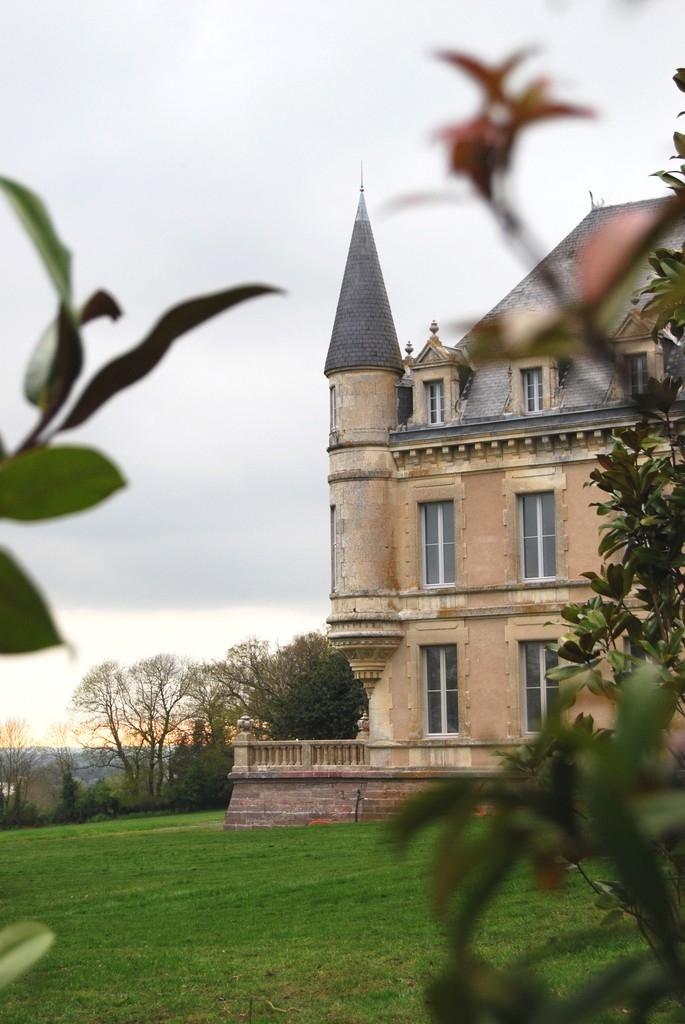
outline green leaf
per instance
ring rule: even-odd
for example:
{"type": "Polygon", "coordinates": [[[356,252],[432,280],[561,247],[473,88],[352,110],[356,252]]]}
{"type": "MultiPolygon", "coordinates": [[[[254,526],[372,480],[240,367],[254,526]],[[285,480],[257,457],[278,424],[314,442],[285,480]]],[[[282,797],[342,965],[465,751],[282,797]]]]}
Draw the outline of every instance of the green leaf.
{"type": "Polygon", "coordinates": [[[88,384],[60,429],[70,429],[81,424],[117,392],[137,382],[149,373],[164,356],[175,339],[216,315],[250,298],[279,291],[269,286],[259,285],[247,285],[190,300],[175,307],[162,316],[150,333],[138,346],[104,366],[88,384]]]}
{"type": "Polygon", "coordinates": [[[679,68],[673,76],[673,80],[679,90],[685,92],[685,68],[679,68]]]}
{"type": "Polygon", "coordinates": [[[83,363],[82,345],[78,328],[68,311],[61,305],[56,320],[45,330],[31,356],[24,379],[24,389],[27,400],[45,412],[39,427],[39,432],[64,403],[81,371],[83,363]]]}
{"type": "Polygon", "coordinates": [[[115,299],[105,291],[99,290],[93,294],[79,311],[75,319],[61,306],[56,320],[50,324],[40,339],[32,355],[25,375],[24,389],[27,399],[42,410],[44,414],[33,436],[38,438],[47,424],[63,405],[82,369],[83,361],[82,345],[78,326],[104,316],[116,320],[122,312],[115,299]]]}
{"type": "Polygon", "coordinates": [[[99,452],[87,448],[63,446],[34,449],[10,459],[0,464],[0,517],[26,521],[52,518],[84,510],[98,504],[126,484],[116,467],[99,452]]]}
{"type": "Polygon", "coordinates": [[[471,816],[478,803],[480,795],[469,779],[455,779],[432,786],[403,805],[391,822],[391,828],[395,838],[401,842],[405,842],[421,828],[430,823],[449,817],[450,821],[462,824],[471,816]]]}
{"type": "Polygon", "coordinates": [[[0,549],[0,654],[10,654],[25,653],[59,645],[63,643],[43,598],[33,583],[23,572],[7,552],[0,549]]]}
{"type": "Polygon", "coordinates": [[[685,135],[678,132],[674,132],[673,139],[677,154],[681,158],[685,157],[685,135]]]}
{"type": "Polygon", "coordinates": [[[631,780],[621,776],[608,745],[600,747],[596,745],[583,762],[584,797],[591,812],[595,829],[607,855],[611,858],[634,902],[649,921],[664,945],[670,945],[675,939],[676,930],[672,904],[660,867],[658,857],[650,841],[641,831],[632,812],[627,791],[631,780]]]}
{"type": "Polygon", "coordinates": [[[0,176],[0,186],[31,238],[64,305],[71,310],[70,253],[59,239],[52,225],[47,210],[39,197],[21,184],[0,176]]]}
{"type": "Polygon", "coordinates": [[[11,925],[0,931],[0,988],[4,987],[25,971],[36,961],[45,954],[54,941],[54,934],[45,926],[34,922],[19,922],[11,925]]]}
{"type": "MultiPolygon", "coordinates": [[[[674,983],[663,969],[645,956],[637,957],[625,957],[609,965],[587,983],[575,987],[567,998],[550,1000],[544,1010],[535,1014],[535,1024],[588,1024],[601,1018],[600,1014],[635,999],[643,1012],[673,988],[674,983]]],[[[646,1020],[646,1016],[631,1016],[632,1020],[646,1020]]]]}

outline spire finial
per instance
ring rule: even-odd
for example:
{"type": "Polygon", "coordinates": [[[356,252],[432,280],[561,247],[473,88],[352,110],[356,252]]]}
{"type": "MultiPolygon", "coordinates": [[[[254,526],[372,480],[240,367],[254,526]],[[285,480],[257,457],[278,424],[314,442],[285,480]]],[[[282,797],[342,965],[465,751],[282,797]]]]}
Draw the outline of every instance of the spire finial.
{"type": "Polygon", "coordinates": [[[360,164],[360,192],[363,193],[364,191],[363,168],[363,161],[361,161],[360,164]]]}

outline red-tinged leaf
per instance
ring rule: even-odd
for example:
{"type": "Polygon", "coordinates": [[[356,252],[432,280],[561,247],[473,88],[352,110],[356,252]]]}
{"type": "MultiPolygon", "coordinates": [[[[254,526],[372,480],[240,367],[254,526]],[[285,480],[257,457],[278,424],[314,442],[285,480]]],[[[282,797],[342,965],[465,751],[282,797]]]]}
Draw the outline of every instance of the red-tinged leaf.
{"type": "Polygon", "coordinates": [[[645,249],[653,239],[654,235],[683,205],[674,199],[665,203],[661,209],[649,211],[631,210],[615,214],[585,242],[576,264],[577,282],[581,300],[591,306],[603,303],[619,282],[629,288],[626,278],[629,271],[639,269],[645,249]]]}
{"type": "Polygon", "coordinates": [[[478,192],[488,200],[492,194],[492,184],[494,175],[505,168],[508,162],[512,139],[505,127],[494,124],[485,117],[481,117],[472,121],[443,130],[439,136],[448,146],[450,170],[454,173],[469,178],[478,192]]]}
{"type": "Polygon", "coordinates": [[[95,319],[103,317],[107,317],[115,321],[122,315],[122,311],[115,299],[107,292],[103,290],[98,290],[89,298],[80,310],[78,314],[79,323],[83,325],[95,319]]]}
{"type": "Polygon", "coordinates": [[[533,862],[533,866],[534,878],[539,889],[553,891],[561,888],[566,876],[566,867],[565,862],[547,853],[542,853],[534,857],[533,862]]]}
{"type": "Polygon", "coordinates": [[[218,314],[248,299],[279,291],[269,286],[259,285],[247,285],[186,301],[164,314],[149,334],[138,346],[104,366],[88,384],[60,429],[64,430],[76,427],[87,419],[117,392],[139,381],[155,367],[167,352],[174,340],[218,314]]]}
{"type": "Polygon", "coordinates": [[[590,108],[571,104],[547,101],[530,108],[520,109],[516,108],[515,121],[517,128],[534,123],[538,121],[561,117],[596,117],[595,111],[590,108]]]}
{"type": "Polygon", "coordinates": [[[506,79],[513,70],[530,54],[530,50],[522,50],[513,54],[499,65],[489,66],[466,54],[448,51],[437,54],[439,58],[457,67],[476,80],[483,89],[489,102],[500,102],[506,99],[503,86],[506,79]]]}
{"type": "Polygon", "coordinates": [[[15,654],[32,652],[63,643],[44,599],[34,584],[7,552],[0,550],[0,654],[15,654]]]}
{"type": "Polygon", "coordinates": [[[36,448],[0,463],[0,517],[23,521],[35,521],[79,512],[96,505],[124,486],[125,482],[118,470],[106,457],[91,448],[64,447],[36,448]]]}

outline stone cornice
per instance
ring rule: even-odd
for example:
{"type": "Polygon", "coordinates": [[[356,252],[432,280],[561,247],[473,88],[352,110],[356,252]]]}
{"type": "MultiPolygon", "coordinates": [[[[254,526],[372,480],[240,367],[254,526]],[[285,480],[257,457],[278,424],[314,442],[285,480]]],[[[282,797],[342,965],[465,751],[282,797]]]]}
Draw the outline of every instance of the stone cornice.
{"type": "Polygon", "coordinates": [[[444,435],[440,438],[415,438],[411,443],[391,444],[391,452],[398,472],[424,468],[435,470],[442,463],[446,470],[453,470],[455,465],[495,463],[501,464],[507,458],[517,461],[533,456],[554,459],[592,456],[598,452],[605,451],[611,442],[612,435],[620,424],[612,424],[593,427],[553,429],[538,433],[513,433],[509,435],[474,434],[469,437],[462,435],[455,437],[444,435]]]}

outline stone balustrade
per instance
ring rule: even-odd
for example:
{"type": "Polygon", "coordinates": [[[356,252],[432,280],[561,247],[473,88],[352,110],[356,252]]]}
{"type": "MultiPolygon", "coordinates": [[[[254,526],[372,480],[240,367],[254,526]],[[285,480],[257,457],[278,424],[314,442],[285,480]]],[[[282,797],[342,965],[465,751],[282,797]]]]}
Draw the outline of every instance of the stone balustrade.
{"type": "Polygon", "coordinates": [[[244,733],[236,738],[234,747],[235,757],[233,772],[317,770],[360,768],[368,765],[367,745],[364,740],[265,741],[256,739],[249,734],[244,733]]]}

